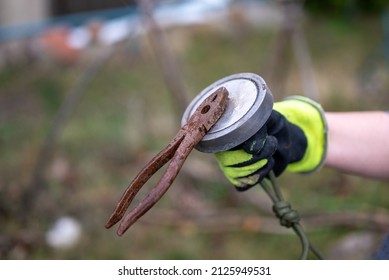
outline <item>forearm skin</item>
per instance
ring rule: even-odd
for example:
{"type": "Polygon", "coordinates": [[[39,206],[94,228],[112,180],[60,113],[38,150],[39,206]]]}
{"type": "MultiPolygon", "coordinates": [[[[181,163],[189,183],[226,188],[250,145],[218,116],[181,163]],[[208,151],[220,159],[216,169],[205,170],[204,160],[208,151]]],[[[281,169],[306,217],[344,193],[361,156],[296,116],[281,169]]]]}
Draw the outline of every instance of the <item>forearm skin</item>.
{"type": "Polygon", "coordinates": [[[373,111],[368,112],[325,113],[328,124],[328,149],[325,164],[328,166],[333,167],[347,173],[368,177],[380,179],[389,179],[389,113],[381,111],[373,111]]]}

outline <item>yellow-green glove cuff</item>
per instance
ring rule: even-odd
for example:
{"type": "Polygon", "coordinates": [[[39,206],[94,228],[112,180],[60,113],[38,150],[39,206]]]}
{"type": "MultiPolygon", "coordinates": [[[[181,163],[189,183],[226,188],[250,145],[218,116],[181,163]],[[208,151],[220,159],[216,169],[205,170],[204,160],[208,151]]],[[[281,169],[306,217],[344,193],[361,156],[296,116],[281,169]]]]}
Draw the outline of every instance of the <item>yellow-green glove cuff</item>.
{"type": "Polygon", "coordinates": [[[286,170],[290,172],[298,172],[307,173],[312,172],[321,167],[325,160],[327,149],[327,125],[323,109],[319,104],[308,98],[300,96],[293,96],[280,102],[274,103],[273,109],[280,113],[290,122],[301,128],[306,136],[308,145],[305,153],[303,157],[300,161],[289,164],[286,170]]]}

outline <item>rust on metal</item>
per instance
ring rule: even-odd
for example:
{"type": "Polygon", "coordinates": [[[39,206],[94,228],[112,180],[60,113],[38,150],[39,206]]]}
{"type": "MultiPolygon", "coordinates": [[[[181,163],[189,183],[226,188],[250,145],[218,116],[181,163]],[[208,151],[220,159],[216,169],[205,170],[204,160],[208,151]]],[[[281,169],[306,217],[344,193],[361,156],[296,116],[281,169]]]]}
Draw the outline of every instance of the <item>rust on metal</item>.
{"type": "Polygon", "coordinates": [[[168,145],[153,158],[138,174],[132,181],[124,192],[115,209],[105,226],[106,228],[110,228],[121,220],[117,233],[120,237],[132,225],[161,199],[171,185],[178,174],[184,162],[191,151],[202,139],[209,130],[219,119],[227,106],[228,100],[228,92],[226,88],[220,87],[200,104],[189,120],[178,132],[168,145]],[[133,199],[143,186],[160,168],[166,164],[170,160],[171,160],[164,174],[160,179],[157,184],[143,200],[124,217],[125,214],[133,199]]]}

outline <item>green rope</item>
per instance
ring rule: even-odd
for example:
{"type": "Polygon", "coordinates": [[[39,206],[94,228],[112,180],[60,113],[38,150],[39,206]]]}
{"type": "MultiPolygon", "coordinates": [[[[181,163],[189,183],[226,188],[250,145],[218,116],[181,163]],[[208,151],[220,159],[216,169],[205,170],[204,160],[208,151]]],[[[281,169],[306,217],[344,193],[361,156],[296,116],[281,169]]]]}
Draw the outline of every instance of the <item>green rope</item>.
{"type": "Polygon", "coordinates": [[[308,256],[309,250],[319,259],[323,259],[321,254],[310,242],[303,228],[300,223],[300,217],[297,211],[293,209],[290,204],[283,197],[281,190],[276,181],[276,179],[273,171],[269,172],[270,184],[265,180],[262,180],[260,184],[264,190],[269,196],[273,203],[273,211],[279,220],[281,225],[287,228],[292,228],[301,241],[302,251],[300,259],[305,260],[308,256]]]}

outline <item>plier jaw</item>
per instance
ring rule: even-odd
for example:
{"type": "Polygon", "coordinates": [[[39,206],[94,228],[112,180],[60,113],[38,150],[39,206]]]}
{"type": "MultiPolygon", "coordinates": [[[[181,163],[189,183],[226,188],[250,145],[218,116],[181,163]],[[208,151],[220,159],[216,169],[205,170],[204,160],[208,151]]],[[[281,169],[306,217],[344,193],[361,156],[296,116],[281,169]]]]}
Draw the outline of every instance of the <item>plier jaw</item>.
{"type": "Polygon", "coordinates": [[[138,174],[132,181],[126,189],[106,224],[105,227],[109,228],[122,220],[116,234],[120,236],[133,224],[160,200],[174,181],[188,155],[202,139],[209,130],[221,117],[227,106],[228,100],[228,92],[226,88],[220,87],[206,98],[197,108],[188,121],[178,132],[168,145],[155,156],[138,174]],[[170,160],[170,162],[164,174],[160,179],[157,184],[143,200],[124,217],[125,213],[136,195],[147,181],[161,168],[170,160]]]}

